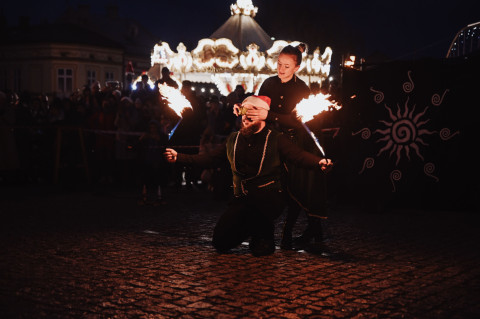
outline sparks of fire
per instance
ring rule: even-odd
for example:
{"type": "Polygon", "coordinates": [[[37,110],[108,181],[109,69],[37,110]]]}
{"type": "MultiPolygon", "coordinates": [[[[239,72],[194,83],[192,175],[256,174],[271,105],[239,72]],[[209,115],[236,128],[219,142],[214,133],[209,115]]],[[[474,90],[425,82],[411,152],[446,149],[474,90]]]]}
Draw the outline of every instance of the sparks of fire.
{"type": "Polygon", "coordinates": [[[317,115],[325,111],[337,110],[342,107],[334,101],[327,100],[331,95],[319,93],[318,94],[309,96],[308,98],[302,100],[297,104],[296,108],[296,112],[298,117],[301,121],[303,126],[312,138],[318,148],[324,157],[326,156],[324,151],[317,138],[314,134],[308,127],[305,123],[313,119],[315,115],[317,115]]]}
{"type": "Polygon", "coordinates": [[[188,108],[192,108],[190,103],[181,92],[180,90],[176,89],[165,84],[159,84],[158,86],[161,94],[167,101],[170,107],[178,116],[182,117],[182,113],[184,109],[188,108]]]}
{"type": "Polygon", "coordinates": [[[176,89],[165,84],[159,84],[159,90],[161,95],[166,99],[169,106],[180,118],[174,127],[170,132],[168,136],[168,140],[170,140],[180,123],[182,119],[182,112],[187,108],[192,108],[190,103],[181,92],[180,90],[176,89]]]}
{"type": "Polygon", "coordinates": [[[332,95],[319,93],[315,95],[311,95],[307,98],[302,100],[298,103],[296,107],[296,111],[297,115],[303,123],[305,123],[313,119],[314,116],[319,114],[325,111],[337,110],[342,107],[335,102],[328,99],[332,95]]]}

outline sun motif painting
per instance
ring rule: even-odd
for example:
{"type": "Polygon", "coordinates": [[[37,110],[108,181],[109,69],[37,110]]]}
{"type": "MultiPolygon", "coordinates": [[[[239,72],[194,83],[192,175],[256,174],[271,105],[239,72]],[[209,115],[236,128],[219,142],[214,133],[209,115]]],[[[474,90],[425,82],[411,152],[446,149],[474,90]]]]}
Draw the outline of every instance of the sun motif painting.
{"type": "Polygon", "coordinates": [[[408,96],[402,113],[401,107],[397,105],[397,110],[396,115],[386,104],[385,106],[389,114],[389,120],[387,121],[383,120],[379,121],[387,127],[384,129],[377,129],[373,132],[384,136],[377,140],[377,143],[386,142],[385,146],[378,151],[377,156],[381,155],[384,152],[390,151],[389,155],[396,154],[396,164],[398,164],[403,153],[410,161],[410,154],[412,149],[420,159],[425,160],[421,154],[419,145],[429,146],[422,137],[426,134],[429,135],[436,133],[435,131],[430,131],[424,127],[430,120],[421,120],[423,115],[427,112],[428,108],[427,106],[422,112],[415,114],[415,106],[408,106],[408,96]]]}
{"type": "Polygon", "coordinates": [[[412,93],[415,89],[415,84],[412,78],[412,71],[407,71],[408,80],[403,83],[402,88],[404,95],[401,101],[397,102],[395,107],[391,107],[384,102],[385,96],[381,90],[370,87],[370,91],[374,93],[373,98],[374,103],[379,106],[383,104],[386,111],[385,117],[378,120],[378,127],[374,128],[366,127],[352,133],[352,136],[358,136],[365,140],[374,139],[377,150],[375,155],[367,156],[363,162],[363,166],[357,174],[368,174],[367,171],[375,166],[376,161],[382,158],[393,162],[393,168],[388,177],[392,184],[392,193],[397,190],[396,183],[405,176],[401,168],[402,161],[417,162],[414,166],[418,167],[418,160],[423,167],[423,174],[437,182],[441,179],[435,173],[435,164],[423,155],[430,146],[427,139],[438,136],[442,141],[446,141],[461,133],[459,131],[451,132],[450,128],[445,127],[440,129],[434,127],[430,120],[432,116],[431,112],[435,112],[435,108],[440,107],[449,89],[444,89],[442,94],[434,93],[428,101],[418,101],[412,93]]]}

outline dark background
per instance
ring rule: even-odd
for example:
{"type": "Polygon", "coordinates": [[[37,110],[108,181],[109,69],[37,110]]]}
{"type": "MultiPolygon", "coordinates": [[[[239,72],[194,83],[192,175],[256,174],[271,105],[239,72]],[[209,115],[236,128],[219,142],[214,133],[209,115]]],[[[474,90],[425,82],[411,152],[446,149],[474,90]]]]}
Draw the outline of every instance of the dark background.
{"type": "MultiPolygon", "coordinates": [[[[331,46],[335,55],[351,53],[363,57],[379,52],[392,59],[413,59],[425,56],[438,57],[445,57],[450,44],[458,31],[469,24],[480,21],[480,2],[475,0],[440,1],[426,0],[383,1],[329,0],[297,0],[293,1],[281,0],[254,0],[253,5],[259,8],[255,19],[270,36],[284,40],[297,40],[305,42],[314,48],[318,45],[323,53],[325,46],[331,46]]],[[[69,7],[76,7],[80,4],[89,4],[93,13],[101,14],[105,12],[105,6],[113,4],[118,6],[120,16],[134,19],[144,25],[156,36],[174,46],[183,41],[188,50],[192,50],[200,39],[208,37],[230,17],[230,6],[236,0],[182,1],[145,0],[140,2],[123,0],[66,0],[62,1],[46,0],[44,1],[13,1],[3,2],[0,7],[9,25],[16,25],[20,16],[30,16],[32,23],[51,22],[69,7]]]]}

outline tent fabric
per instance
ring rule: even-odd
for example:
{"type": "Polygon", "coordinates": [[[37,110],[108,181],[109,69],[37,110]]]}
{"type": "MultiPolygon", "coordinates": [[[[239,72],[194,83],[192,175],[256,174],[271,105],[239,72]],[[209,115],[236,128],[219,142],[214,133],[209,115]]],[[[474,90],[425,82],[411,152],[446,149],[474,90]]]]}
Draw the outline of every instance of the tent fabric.
{"type": "Polygon", "coordinates": [[[243,51],[246,51],[247,46],[253,43],[258,45],[260,51],[265,51],[271,48],[273,42],[270,37],[252,17],[239,14],[232,16],[218,29],[209,37],[212,39],[216,39],[225,38],[230,39],[235,47],[243,51]]]}

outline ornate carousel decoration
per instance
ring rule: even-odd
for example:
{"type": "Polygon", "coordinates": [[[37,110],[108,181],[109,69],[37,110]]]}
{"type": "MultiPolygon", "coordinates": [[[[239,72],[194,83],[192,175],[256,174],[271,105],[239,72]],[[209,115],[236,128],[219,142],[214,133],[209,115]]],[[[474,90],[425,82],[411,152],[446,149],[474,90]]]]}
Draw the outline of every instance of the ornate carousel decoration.
{"type": "MultiPolygon", "coordinates": [[[[174,52],[166,42],[161,42],[155,45],[151,54],[151,68],[148,72],[149,77],[154,81],[162,76],[160,70],[164,67],[168,67],[179,84],[184,80],[188,80],[194,83],[214,83],[221,95],[227,95],[238,85],[242,85],[247,92],[257,93],[261,85],[265,79],[277,73],[277,58],[282,48],[289,44],[294,46],[300,43],[299,41],[272,40],[254,20],[258,8],[254,7],[251,0],[239,0],[231,6],[231,17],[215,32],[208,38],[199,40],[196,48],[189,52],[183,43],[179,43],[174,52]],[[240,28],[242,32],[238,34],[240,28]]],[[[332,51],[330,47],[326,47],[322,55],[318,46],[312,53],[304,52],[302,63],[297,75],[307,83],[317,82],[321,84],[329,76],[332,51]]]]}

